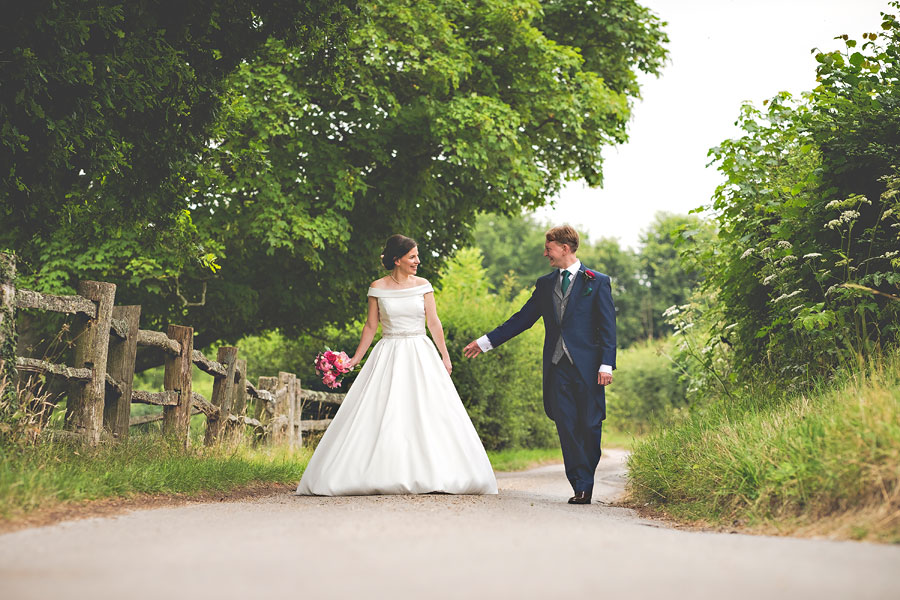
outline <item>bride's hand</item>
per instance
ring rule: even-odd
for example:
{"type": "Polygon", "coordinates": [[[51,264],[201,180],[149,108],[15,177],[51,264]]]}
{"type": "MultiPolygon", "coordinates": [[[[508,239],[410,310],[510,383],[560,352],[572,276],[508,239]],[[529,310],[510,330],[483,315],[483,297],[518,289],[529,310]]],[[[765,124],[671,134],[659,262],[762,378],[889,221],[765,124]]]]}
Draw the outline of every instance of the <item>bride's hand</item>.
{"type": "Polygon", "coordinates": [[[448,374],[452,374],[452,365],[450,360],[449,357],[443,357],[442,361],[448,373],[448,374]]]}
{"type": "Polygon", "coordinates": [[[359,359],[355,357],[351,358],[351,359],[349,363],[349,367],[351,371],[354,370],[359,363],[361,359],[359,359]]]}

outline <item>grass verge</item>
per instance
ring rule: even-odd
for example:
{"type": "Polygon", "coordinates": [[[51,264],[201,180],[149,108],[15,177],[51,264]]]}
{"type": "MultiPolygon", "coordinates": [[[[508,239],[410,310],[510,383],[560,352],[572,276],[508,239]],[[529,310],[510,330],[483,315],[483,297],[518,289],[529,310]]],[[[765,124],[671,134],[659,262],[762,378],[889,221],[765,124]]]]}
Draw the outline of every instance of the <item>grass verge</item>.
{"type": "Polygon", "coordinates": [[[699,524],[742,527],[763,533],[812,535],[900,543],[900,353],[894,352],[873,366],[837,378],[841,383],[808,395],[772,402],[751,395],[738,401],[720,402],[696,411],[682,421],[648,436],[634,447],[629,463],[632,501],[637,505],[661,511],[666,516],[699,524]]]}
{"type": "MultiPolygon", "coordinates": [[[[527,449],[515,448],[496,451],[488,451],[488,456],[495,471],[503,472],[524,470],[546,464],[562,462],[563,458],[560,447],[556,446],[551,448],[531,448],[527,449]]],[[[641,438],[612,428],[604,429],[602,447],[607,448],[620,448],[629,449],[641,438]]]]}
{"type": "Polygon", "coordinates": [[[89,448],[58,442],[26,447],[0,447],[0,517],[14,519],[35,510],[52,508],[62,504],[116,497],[127,497],[142,494],[188,495],[211,491],[227,491],[258,482],[294,483],[299,480],[311,454],[310,450],[267,447],[255,449],[242,446],[232,449],[201,447],[185,451],[157,436],[135,436],[126,443],[89,448]]]}

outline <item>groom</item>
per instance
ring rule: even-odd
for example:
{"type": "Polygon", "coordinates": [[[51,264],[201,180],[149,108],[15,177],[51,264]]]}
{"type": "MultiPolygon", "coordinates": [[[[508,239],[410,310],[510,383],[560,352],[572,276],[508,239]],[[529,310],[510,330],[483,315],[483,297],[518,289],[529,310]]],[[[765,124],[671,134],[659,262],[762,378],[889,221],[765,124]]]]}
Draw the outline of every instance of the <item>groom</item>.
{"type": "Polygon", "coordinates": [[[562,449],[566,473],[574,491],[569,504],[590,504],[595,470],[599,461],[602,423],[606,416],[604,387],[612,382],[612,371],[615,366],[615,311],[611,295],[610,278],[606,275],[585,268],[575,255],[580,241],[577,232],[566,224],[547,231],[544,253],[554,271],[537,279],[532,296],[520,310],[500,326],[465,347],[464,356],[471,358],[498,346],[532,326],[542,316],[546,334],[543,351],[543,397],[546,414],[556,425],[562,449]]]}

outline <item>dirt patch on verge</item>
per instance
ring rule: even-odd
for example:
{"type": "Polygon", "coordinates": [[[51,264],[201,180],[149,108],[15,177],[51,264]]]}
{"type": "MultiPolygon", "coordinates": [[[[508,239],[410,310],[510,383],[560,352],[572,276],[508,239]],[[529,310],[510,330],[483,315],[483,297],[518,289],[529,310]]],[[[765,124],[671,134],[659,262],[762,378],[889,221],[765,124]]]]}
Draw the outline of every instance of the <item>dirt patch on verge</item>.
{"type": "Polygon", "coordinates": [[[862,507],[846,512],[834,514],[819,518],[787,517],[750,523],[738,521],[730,524],[678,518],[661,508],[640,504],[627,498],[611,505],[633,510],[642,518],[657,522],[666,527],[680,530],[767,536],[789,537],[843,541],[856,541],[900,545],[900,511],[892,506],[862,507]]]}
{"type": "Polygon", "coordinates": [[[88,518],[113,516],[137,510],[178,506],[189,504],[224,502],[234,502],[293,492],[296,484],[269,482],[259,482],[226,490],[216,490],[185,494],[138,494],[127,497],[106,498],[82,502],[62,503],[6,518],[0,518],[0,534],[28,528],[47,526],[61,522],[88,518]]]}

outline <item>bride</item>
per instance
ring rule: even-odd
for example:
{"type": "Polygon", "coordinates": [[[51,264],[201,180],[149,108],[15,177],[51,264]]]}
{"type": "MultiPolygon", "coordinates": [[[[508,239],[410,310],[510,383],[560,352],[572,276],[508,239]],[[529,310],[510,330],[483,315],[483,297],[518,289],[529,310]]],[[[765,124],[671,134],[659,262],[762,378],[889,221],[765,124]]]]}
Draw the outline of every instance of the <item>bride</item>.
{"type": "Polygon", "coordinates": [[[326,495],[415,494],[437,492],[456,494],[497,494],[497,484],[487,455],[450,378],[452,367],[436,308],[432,285],[416,274],[420,261],[415,241],[402,235],[394,235],[386,241],[382,262],[389,275],[373,282],[368,290],[368,313],[359,345],[350,363],[354,368],[366,354],[381,321],[383,337],[375,346],[317,447],[298,485],[297,495],[326,495]],[[434,344],[425,335],[426,322],[434,344]]]}

